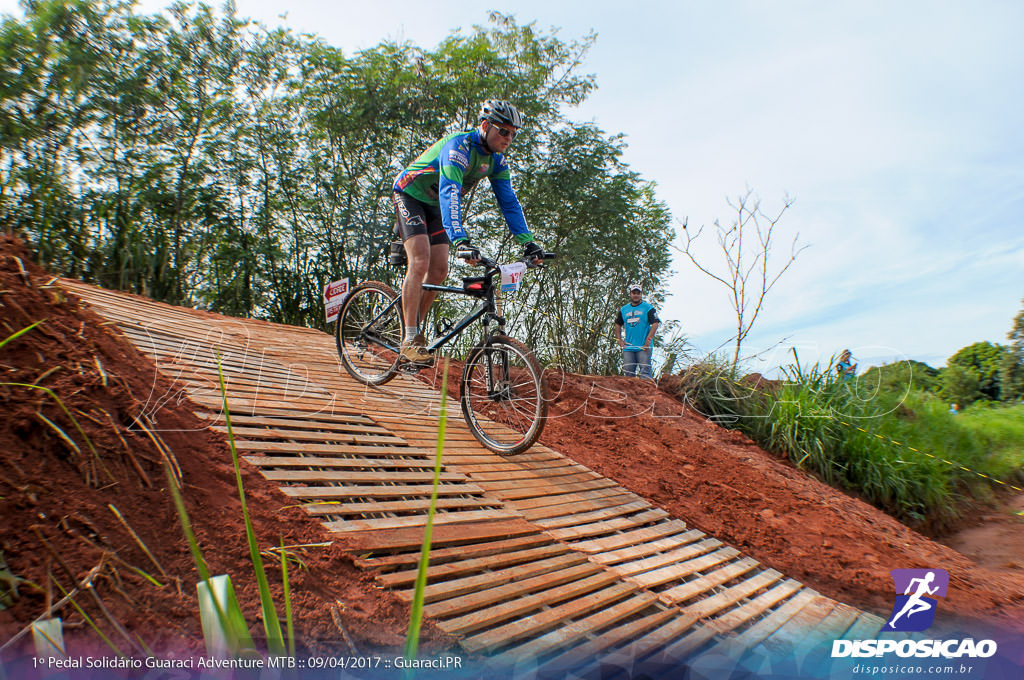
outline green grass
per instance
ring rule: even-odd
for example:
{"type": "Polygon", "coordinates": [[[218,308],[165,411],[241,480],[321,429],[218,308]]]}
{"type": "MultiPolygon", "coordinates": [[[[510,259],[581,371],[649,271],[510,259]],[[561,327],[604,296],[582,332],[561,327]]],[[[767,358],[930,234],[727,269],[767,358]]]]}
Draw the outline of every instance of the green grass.
{"type": "MultiPolygon", "coordinates": [[[[431,497],[418,566],[404,656],[409,659],[415,659],[417,655],[423,612],[424,598],[432,539],[432,531],[438,493],[437,492],[442,466],[442,459],[447,420],[447,387],[449,368],[449,363],[446,359],[440,394],[440,410],[435,458],[434,474],[431,497]]],[[[415,673],[411,668],[403,672],[403,678],[411,678],[415,673]]]]}
{"type": "Polygon", "coordinates": [[[959,416],[961,427],[970,432],[987,446],[991,458],[1010,469],[1019,470],[1024,468],[1024,404],[1007,407],[970,407],[959,416]]]}

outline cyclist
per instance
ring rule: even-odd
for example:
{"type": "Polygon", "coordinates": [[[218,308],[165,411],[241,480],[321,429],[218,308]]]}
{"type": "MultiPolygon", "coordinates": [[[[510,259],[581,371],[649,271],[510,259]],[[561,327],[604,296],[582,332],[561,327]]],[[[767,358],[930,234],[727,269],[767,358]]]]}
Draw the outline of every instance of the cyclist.
{"type": "Polygon", "coordinates": [[[524,248],[524,255],[528,261],[543,257],[544,250],[534,241],[511,183],[509,167],[503,155],[522,127],[523,120],[519,111],[508,101],[489,99],[480,108],[478,129],[449,135],[434,143],[396,178],[392,195],[396,210],[396,228],[402,239],[408,262],[408,268],[402,287],[402,306],[405,322],[401,352],[404,359],[416,363],[431,361],[432,355],[425,350],[425,338],[419,327],[436,296],[436,292],[422,290],[423,283],[441,284],[447,276],[450,244],[455,246],[457,256],[472,264],[480,263],[480,255],[463,227],[462,199],[482,178],[487,177],[511,234],[524,248]]]}

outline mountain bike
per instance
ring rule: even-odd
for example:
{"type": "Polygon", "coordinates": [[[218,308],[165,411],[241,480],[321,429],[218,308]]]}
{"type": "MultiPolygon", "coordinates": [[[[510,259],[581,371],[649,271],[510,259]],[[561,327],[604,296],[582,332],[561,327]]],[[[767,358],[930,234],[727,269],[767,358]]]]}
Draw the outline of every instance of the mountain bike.
{"type": "MultiPolygon", "coordinates": [[[[425,348],[433,354],[478,320],[482,326],[482,338],[467,354],[460,384],[461,409],[471,432],[489,450],[505,456],[524,452],[536,442],[545,424],[548,402],[547,386],[542,369],[530,349],[523,343],[506,335],[501,296],[503,290],[516,290],[528,265],[523,261],[504,266],[483,256],[479,263],[485,270],[481,276],[465,276],[460,287],[424,283],[423,289],[441,294],[466,296],[477,300],[475,307],[457,323],[439,324],[439,337],[425,348]]],[[[399,353],[405,323],[400,296],[386,283],[367,281],[355,287],[343,303],[335,328],[336,343],[340,359],[349,374],[358,381],[369,386],[382,386],[401,372],[415,373],[425,365],[407,362],[399,353]]],[[[554,259],[555,255],[547,252],[544,259],[554,259]]]]}

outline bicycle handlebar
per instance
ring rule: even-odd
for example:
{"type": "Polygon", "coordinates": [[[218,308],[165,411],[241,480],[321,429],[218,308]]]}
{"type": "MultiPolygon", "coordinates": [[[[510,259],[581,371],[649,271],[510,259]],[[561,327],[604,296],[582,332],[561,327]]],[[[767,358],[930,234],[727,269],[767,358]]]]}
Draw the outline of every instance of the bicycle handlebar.
{"type": "MultiPolygon", "coordinates": [[[[498,270],[501,264],[481,254],[480,259],[476,266],[482,266],[492,270],[498,270]]],[[[521,257],[517,262],[525,262],[529,268],[546,266],[540,262],[534,262],[521,257]]],[[[535,259],[552,260],[557,259],[557,253],[545,252],[542,258],[535,259]]],[[[460,259],[467,260],[466,255],[457,253],[456,257],[460,259]]]]}

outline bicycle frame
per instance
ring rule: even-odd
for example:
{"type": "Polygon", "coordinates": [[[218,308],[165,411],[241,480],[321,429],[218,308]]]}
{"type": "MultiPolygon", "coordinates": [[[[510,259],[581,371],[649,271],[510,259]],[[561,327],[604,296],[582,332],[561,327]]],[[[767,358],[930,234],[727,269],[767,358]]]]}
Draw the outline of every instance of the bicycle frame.
{"type": "MultiPolygon", "coordinates": [[[[483,338],[486,339],[490,335],[489,326],[492,321],[497,323],[499,333],[504,331],[505,319],[501,314],[500,286],[495,286],[494,276],[500,272],[495,263],[489,263],[484,274],[479,277],[464,277],[464,287],[458,287],[434,284],[423,284],[422,289],[440,293],[453,294],[481,299],[479,305],[460,320],[445,334],[438,338],[425,349],[434,352],[458,336],[468,327],[481,318],[484,329],[483,338]],[[466,289],[469,280],[483,284],[481,290],[471,292],[466,289]]],[[[384,309],[366,325],[371,327],[401,304],[403,296],[399,295],[384,309]]],[[[401,349],[391,345],[378,338],[374,338],[374,342],[387,349],[398,353],[401,349]]]]}

